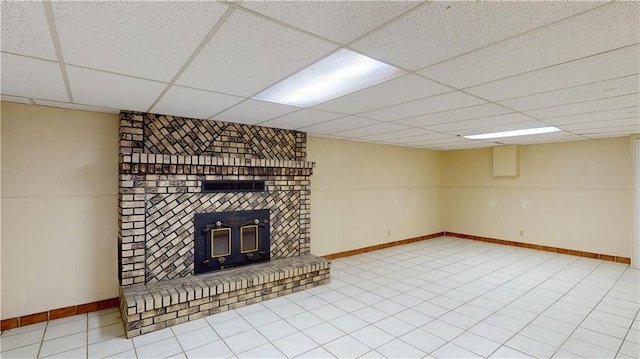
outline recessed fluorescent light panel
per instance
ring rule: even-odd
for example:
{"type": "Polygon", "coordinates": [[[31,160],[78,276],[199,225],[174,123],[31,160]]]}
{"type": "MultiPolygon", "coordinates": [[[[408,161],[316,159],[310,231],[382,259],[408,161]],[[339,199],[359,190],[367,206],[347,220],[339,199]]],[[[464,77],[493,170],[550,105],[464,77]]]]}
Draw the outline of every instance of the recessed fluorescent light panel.
{"type": "Polygon", "coordinates": [[[388,80],[403,74],[404,71],[365,56],[346,49],[342,49],[318,62],[304,69],[256,95],[254,99],[302,107],[309,107],[326,101],[388,80]]]}
{"type": "Polygon", "coordinates": [[[543,127],[539,128],[535,128],[519,130],[499,132],[482,134],[475,135],[463,136],[464,138],[471,139],[488,139],[499,138],[520,136],[541,134],[557,132],[562,130],[555,127],[543,127]]]}

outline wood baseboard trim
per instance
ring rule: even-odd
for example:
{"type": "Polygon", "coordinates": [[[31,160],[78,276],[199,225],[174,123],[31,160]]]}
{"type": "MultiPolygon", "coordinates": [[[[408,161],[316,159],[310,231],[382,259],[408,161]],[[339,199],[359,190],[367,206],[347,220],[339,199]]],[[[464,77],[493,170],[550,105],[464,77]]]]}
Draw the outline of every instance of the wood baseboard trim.
{"type": "Polygon", "coordinates": [[[493,238],[450,232],[444,232],[444,235],[454,237],[479,241],[498,244],[526,248],[575,256],[584,257],[627,264],[629,265],[631,262],[630,258],[582,251],[534,244],[529,243],[497,239],[493,238]]]}
{"type": "Polygon", "coordinates": [[[382,249],[397,246],[416,242],[426,240],[443,236],[446,232],[440,232],[431,234],[407,239],[391,242],[376,245],[357,249],[340,252],[326,255],[322,256],[326,259],[329,260],[351,256],[364,253],[382,249]]]}
{"type": "Polygon", "coordinates": [[[32,324],[71,316],[111,308],[119,306],[119,298],[116,297],[89,303],[55,309],[43,312],[31,314],[19,317],[4,319],[0,321],[0,330],[2,331],[32,324]]]}

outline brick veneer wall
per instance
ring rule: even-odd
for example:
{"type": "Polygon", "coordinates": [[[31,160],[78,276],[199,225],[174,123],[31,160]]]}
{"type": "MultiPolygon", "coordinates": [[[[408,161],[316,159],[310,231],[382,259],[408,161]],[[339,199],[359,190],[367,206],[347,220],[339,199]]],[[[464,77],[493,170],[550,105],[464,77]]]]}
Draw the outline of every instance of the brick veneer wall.
{"type": "Polygon", "coordinates": [[[236,210],[271,209],[271,259],[278,259],[308,254],[310,249],[310,177],[314,164],[306,161],[306,134],[295,131],[170,116],[122,111],[120,115],[119,182],[119,271],[122,286],[180,278],[193,274],[193,217],[195,213],[236,210]],[[202,180],[265,180],[265,192],[247,193],[202,193],[202,180]]]}

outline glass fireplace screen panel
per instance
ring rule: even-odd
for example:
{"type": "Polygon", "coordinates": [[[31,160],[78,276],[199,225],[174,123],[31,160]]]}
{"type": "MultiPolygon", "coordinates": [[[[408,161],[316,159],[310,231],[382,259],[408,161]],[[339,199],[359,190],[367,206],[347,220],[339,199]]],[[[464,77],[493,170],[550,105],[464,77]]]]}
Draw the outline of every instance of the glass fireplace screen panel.
{"type": "Polygon", "coordinates": [[[240,228],[241,244],[241,252],[244,253],[256,251],[258,250],[258,225],[252,225],[250,226],[244,226],[240,228]]]}
{"type": "Polygon", "coordinates": [[[212,258],[224,256],[227,256],[231,254],[231,228],[223,228],[221,229],[213,229],[211,232],[211,256],[212,258]]]}

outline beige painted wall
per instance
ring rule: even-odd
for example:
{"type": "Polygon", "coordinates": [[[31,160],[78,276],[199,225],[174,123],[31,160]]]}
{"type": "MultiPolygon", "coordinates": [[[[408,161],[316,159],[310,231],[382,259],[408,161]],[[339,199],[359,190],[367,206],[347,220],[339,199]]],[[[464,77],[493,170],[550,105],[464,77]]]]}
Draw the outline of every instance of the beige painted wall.
{"type": "Polygon", "coordinates": [[[620,256],[631,257],[632,234],[629,137],[619,138],[538,145],[519,146],[520,177],[511,179],[494,178],[492,174],[492,149],[487,149],[449,152],[445,154],[446,185],[445,226],[448,231],[620,256]]]}
{"type": "Polygon", "coordinates": [[[115,297],[118,293],[117,268],[117,173],[118,115],[8,103],[3,102],[1,108],[1,128],[2,237],[1,318],[7,318],[115,297]]]}
{"type": "Polygon", "coordinates": [[[310,137],[308,141],[308,159],[317,163],[311,181],[311,253],[318,255],[324,255],[443,231],[443,156],[442,152],[310,137]]]}
{"type": "MultiPolygon", "coordinates": [[[[493,179],[492,174],[492,154],[490,149],[444,153],[440,152],[309,137],[308,158],[317,163],[312,178],[312,254],[323,255],[439,232],[444,230],[630,257],[631,244],[630,139],[624,138],[528,146],[520,146],[520,177],[516,179],[493,179]]],[[[3,319],[117,296],[117,115],[67,110],[2,102],[0,128],[0,225],[1,315],[3,319]]]]}

